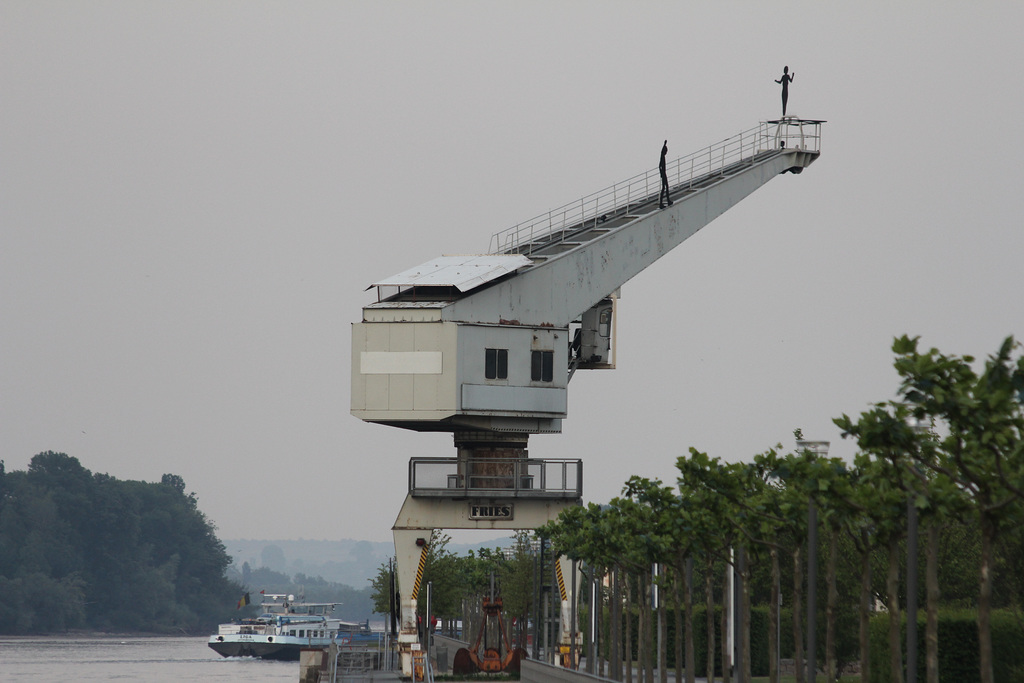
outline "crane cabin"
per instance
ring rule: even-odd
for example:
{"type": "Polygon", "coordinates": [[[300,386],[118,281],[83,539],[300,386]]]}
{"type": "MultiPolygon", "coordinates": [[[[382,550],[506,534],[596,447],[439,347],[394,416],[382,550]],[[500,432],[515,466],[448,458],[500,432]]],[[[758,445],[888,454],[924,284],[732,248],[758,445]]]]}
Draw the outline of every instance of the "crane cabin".
{"type": "Polygon", "coordinates": [[[614,297],[605,297],[576,320],[564,325],[548,321],[532,323],[493,315],[456,314],[454,303],[501,283],[534,262],[518,253],[441,257],[370,285],[378,291],[378,301],[363,308],[363,321],[353,324],[351,414],[364,420],[421,431],[477,431],[534,434],[559,432],[568,410],[567,387],[572,373],[579,368],[611,368],[614,297]]]}

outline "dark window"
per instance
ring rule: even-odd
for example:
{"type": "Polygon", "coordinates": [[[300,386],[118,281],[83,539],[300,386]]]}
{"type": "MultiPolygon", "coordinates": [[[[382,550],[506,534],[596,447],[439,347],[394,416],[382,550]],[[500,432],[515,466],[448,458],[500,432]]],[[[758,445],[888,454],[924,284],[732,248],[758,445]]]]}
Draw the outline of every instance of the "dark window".
{"type": "Polygon", "coordinates": [[[553,351],[540,351],[534,350],[531,356],[531,377],[532,381],[540,381],[549,382],[553,381],[553,351]]]}
{"type": "Polygon", "coordinates": [[[508,365],[508,349],[485,349],[485,379],[507,379],[508,375],[507,369],[508,365]]]}

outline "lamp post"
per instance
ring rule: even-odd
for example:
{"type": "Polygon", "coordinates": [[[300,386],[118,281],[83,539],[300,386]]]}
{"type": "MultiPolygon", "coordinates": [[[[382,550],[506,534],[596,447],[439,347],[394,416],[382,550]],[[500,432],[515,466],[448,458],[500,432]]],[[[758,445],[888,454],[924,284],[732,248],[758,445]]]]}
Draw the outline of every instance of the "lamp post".
{"type": "MultiPolygon", "coordinates": [[[[907,668],[906,683],[916,683],[918,644],[917,622],[918,600],[918,516],[915,501],[915,493],[912,488],[908,491],[907,512],[907,620],[906,643],[907,655],[906,664],[907,668]]],[[[930,427],[927,421],[909,418],[908,423],[917,438],[928,432],[930,427]]],[[[915,470],[920,471],[919,466],[915,464],[915,470]]]]}
{"type": "MultiPolygon", "coordinates": [[[[809,501],[808,508],[808,591],[807,614],[807,680],[812,683],[816,682],[816,592],[817,570],[817,513],[815,500],[812,495],[809,501]]],[[[827,457],[830,441],[817,441],[797,440],[797,446],[799,450],[809,452],[818,457],[827,457]]]]}

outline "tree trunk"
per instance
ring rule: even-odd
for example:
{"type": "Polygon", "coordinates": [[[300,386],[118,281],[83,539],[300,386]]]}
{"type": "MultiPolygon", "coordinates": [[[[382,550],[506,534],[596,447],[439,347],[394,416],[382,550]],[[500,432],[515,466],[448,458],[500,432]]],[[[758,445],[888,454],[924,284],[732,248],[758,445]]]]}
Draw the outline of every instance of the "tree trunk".
{"type": "Polygon", "coordinates": [[[900,632],[901,620],[898,592],[899,570],[899,546],[897,537],[894,533],[889,542],[889,550],[887,580],[887,605],[889,612],[889,636],[891,683],[902,683],[903,679],[902,656],[900,632]]]}
{"type": "Polygon", "coordinates": [[[982,543],[981,548],[980,586],[978,610],[980,683],[994,683],[994,678],[990,624],[992,587],[992,552],[996,529],[994,521],[987,515],[983,514],[981,520],[982,543]]]}
{"type": "Polygon", "coordinates": [[[609,633],[609,665],[611,678],[616,681],[622,681],[622,602],[620,569],[616,566],[612,571],[610,616],[609,633]]]}
{"type": "Polygon", "coordinates": [[[741,579],[741,611],[743,622],[743,627],[741,633],[741,647],[740,666],[738,670],[742,672],[742,683],[751,683],[752,678],[750,630],[751,608],[750,581],[752,572],[750,566],[750,559],[744,550],[741,579]]]}
{"type": "Polygon", "coordinates": [[[730,646],[730,640],[728,632],[729,620],[728,616],[733,608],[732,602],[729,589],[733,578],[733,566],[727,562],[725,566],[725,580],[723,585],[721,625],[722,643],[721,651],[722,673],[722,677],[723,683],[730,683],[731,679],[732,657],[732,652],[730,646]]]}
{"type": "Polygon", "coordinates": [[[683,681],[683,652],[684,648],[683,635],[684,631],[683,616],[684,564],[681,553],[675,569],[674,576],[675,600],[675,638],[674,642],[675,654],[675,681],[683,681]]]}
{"type": "Polygon", "coordinates": [[[625,679],[626,683],[632,683],[633,679],[632,628],[632,621],[633,587],[628,574],[625,577],[625,588],[626,594],[625,607],[625,650],[623,654],[624,663],[625,679]]]}
{"type": "Polygon", "coordinates": [[[685,669],[686,683],[695,683],[695,665],[694,646],[692,590],[693,586],[692,577],[692,557],[687,557],[684,574],[684,615],[685,623],[684,627],[685,669]]]}
{"type": "Polygon", "coordinates": [[[709,555],[706,559],[705,584],[706,612],[707,646],[706,675],[708,681],[714,681],[715,635],[713,601],[713,561],[709,555]]]}
{"type": "Polygon", "coordinates": [[[803,610],[802,599],[803,580],[800,545],[797,544],[793,552],[794,581],[793,586],[793,608],[792,617],[793,623],[794,647],[795,683],[805,683],[805,670],[803,654],[803,633],[801,615],[803,610]]]}
{"type": "Polygon", "coordinates": [[[838,604],[837,577],[836,579],[839,529],[831,526],[830,530],[828,563],[826,569],[826,580],[828,588],[826,610],[826,660],[825,664],[826,680],[830,682],[837,680],[836,643],[836,612],[838,604]]]}
{"type": "Polygon", "coordinates": [[[872,591],[871,584],[871,554],[869,548],[867,531],[861,531],[862,540],[861,559],[861,578],[859,626],[859,644],[860,666],[861,671],[860,678],[862,683],[869,683],[870,677],[869,624],[870,619],[872,591]]]}
{"type": "Polygon", "coordinates": [[[641,670],[644,675],[640,678],[647,683],[654,683],[653,678],[654,650],[652,632],[653,622],[652,595],[653,583],[649,567],[646,571],[642,572],[641,595],[641,602],[640,609],[642,624],[642,635],[643,647],[639,658],[641,662],[641,670]]]}
{"type": "MultiPolygon", "coordinates": [[[[607,669],[608,660],[607,656],[601,656],[602,652],[607,652],[605,640],[605,624],[611,622],[610,615],[605,610],[605,604],[607,603],[609,611],[611,607],[610,593],[604,590],[604,583],[607,581],[610,589],[610,571],[604,567],[602,575],[602,581],[598,586],[597,594],[600,608],[597,617],[597,674],[601,677],[605,677],[607,669]]],[[[608,641],[612,640],[609,633],[608,641]]]]}
{"type": "Polygon", "coordinates": [[[638,683],[645,683],[645,666],[647,662],[647,636],[648,630],[646,624],[645,612],[647,603],[649,596],[645,589],[645,581],[642,576],[638,576],[636,589],[637,589],[635,602],[637,609],[637,652],[636,656],[637,670],[637,679],[638,683]]]}
{"type": "Polygon", "coordinates": [[[927,619],[925,639],[926,643],[926,683],[938,683],[939,679],[938,662],[938,608],[940,596],[938,577],[939,531],[938,525],[934,520],[930,520],[927,531],[926,568],[926,604],[927,619]]]}
{"type": "Polygon", "coordinates": [[[659,587],[659,597],[657,609],[658,621],[658,663],[659,679],[660,683],[667,683],[668,679],[667,662],[667,649],[668,645],[666,641],[667,631],[667,614],[665,604],[665,597],[661,587],[659,587]]]}
{"type": "Polygon", "coordinates": [[[778,548],[773,545],[769,551],[771,563],[771,591],[769,609],[769,631],[768,635],[769,659],[769,683],[779,683],[779,634],[777,628],[780,616],[781,572],[780,568],[778,548]]]}

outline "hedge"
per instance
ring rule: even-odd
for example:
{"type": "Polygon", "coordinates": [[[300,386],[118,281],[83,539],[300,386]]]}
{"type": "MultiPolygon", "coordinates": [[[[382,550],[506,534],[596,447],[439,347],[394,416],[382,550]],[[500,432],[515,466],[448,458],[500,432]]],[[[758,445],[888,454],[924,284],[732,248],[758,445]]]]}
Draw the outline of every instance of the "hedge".
{"type": "MultiPolygon", "coordinates": [[[[980,681],[977,611],[969,610],[940,610],[938,629],[939,646],[938,651],[939,680],[944,683],[974,683],[980,681]]],[[[1024,624],[1019,614],[1009,610],[994,610],[991,617],[994,677],[997,683],[1021,683],[1024,679],[1024,624]]],[[[876,614],[870,621],[871,683],[891,683],[888,636],[889,619],[887,614],[876,614]]],[[[926,667],[925,616],[919,611],[918,630],[917,680],[924,681],[926,667]]],[[[906,614],[901,619],[901,647],[905,677],[906,657],[906,614]]]]}
{"type": "MultiPolygon", "coordinates": [[[[752,676],[767,676],[769,665],[768,642],[769,616],[767,607],[752,607],[751,612],[751,660],[752,676]]],[[[706,672],[707,648],[706,610],[704,605],[694,606],[693,613],[695,672],[699,676],[706,672]]],[[[666,637],[668,668],[675,668],[675,615],[670,609],[667,616],[666,637]]],[[[716,605],[714,618],[715,634],[715,674],[721,676],[721,608],[716,605]]],[[[784,654],[792,650],[792,624],[789,610],[783,610],[782,619],[782,650],[784,654]]],[[[634,659],[637,657],[637,616],[632,614],[632,634],[633,640],[631,649],[634,659]]],[[[603,637],[602,650],[608,657],[608,613],[606,609],[603,623],[603,637]]],[[[655,623],[653,630],[656,639],[657,628],[655,623]]]]}

